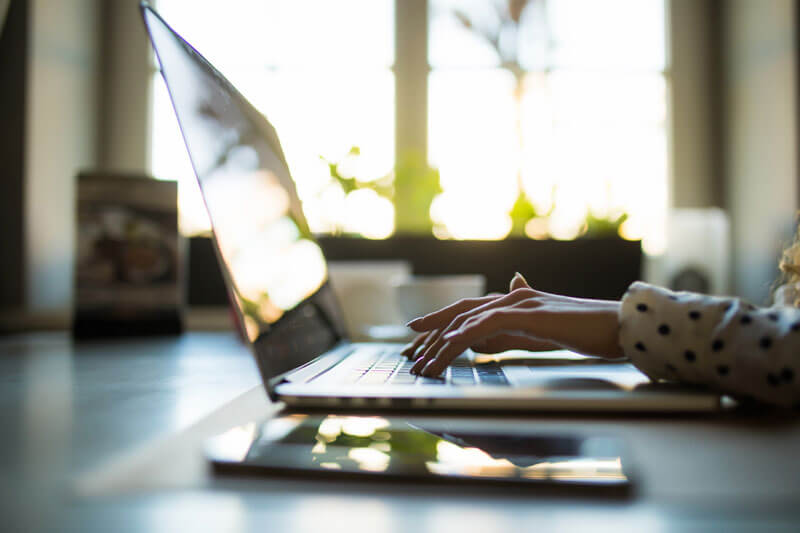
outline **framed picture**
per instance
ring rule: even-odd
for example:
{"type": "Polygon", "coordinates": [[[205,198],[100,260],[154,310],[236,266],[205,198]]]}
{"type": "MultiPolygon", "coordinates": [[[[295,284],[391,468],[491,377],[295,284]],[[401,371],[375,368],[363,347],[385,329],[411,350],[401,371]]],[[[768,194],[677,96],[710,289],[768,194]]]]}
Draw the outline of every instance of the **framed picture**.
{"type": "Polygon", "coordinates": [[[181,313],[183,305],[182,245],[178,230],[177,203],[177,183],[147,177],[97,173],[81,173],[77,179],[77,220],[75,280],[75,303],[73,332],[76,337],[86,337],[177,333],[181,331],[181,313]]]}

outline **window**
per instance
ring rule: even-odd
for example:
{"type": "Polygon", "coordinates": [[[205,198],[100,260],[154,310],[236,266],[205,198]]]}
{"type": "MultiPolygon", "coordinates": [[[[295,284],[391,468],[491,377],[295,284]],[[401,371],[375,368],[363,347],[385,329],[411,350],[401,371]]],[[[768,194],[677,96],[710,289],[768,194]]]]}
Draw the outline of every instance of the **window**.
{"type": "MultiPolygon", "coordinates": [[[[515,233],[534,237],[575,238],[587,229],[587,214],[595,220],[615,220],[626,214],[619,233],[628,238],[644,238],[648,252],[662,248],[667,202],[667,77],[664,0],[428,0],[418,23],[428,26],[428,109],[428,161],[439,170],[442,192],[430,206],[437,237],[496,239],[515,233]],[[521,226],[513,214],[520,205],[527,206],[521,226]]],[[[313,230],[320,232],[343,231],[380,239],[394,232],[394,206],[368,186],[346,195],[331,175],[327,162],[341,162],[340,171],[366,185],[390,174],[394,163],[395,114],[394,79],[394,42],[394,3],[388,0],[229,2],[223,10],[214,2],[162,0],[157,5],[167,20],[228,76],[278,128],[313,230]],[[349,154],[351,147],[359,147],[358,155],[349,154]]],[[[180,179],[183,231],[191,233],[205,227],[195,188],[161,80],[155,79],[153,105],[152,165],[154,176],[180,179]]]]}
{"type": "Polygon", "coordinates": [[[664,38],[664,6],[660,0],[532,0],[527,2],[430,0],[429,152],[432,163],[440,169],[444,191],[433,208],[455,237],[501,238],[513,228],[509,213],[521,192],[538,214],[521,229],[531,237],[547,235],[563,239],[575,238],[585,228],[587,212],[602,220],[628,214],[621,232],[629,238],[647,237],[650,249],[658,248],[667,202],[666,88],[664,38]]]}
{"type": "MultiPolygon", "coordinates": [[[[306,210],[312,230],[326,233],[339,223],[352,232],[383,238],[393,231],[393,206],[378,195],[361,194],[346,198],[340,188],[332,184],[327,161],[342,162],[348,174],[367,182],[390,173],[394,159],[394,78],[391,68],[394,56],[393,4],[390,0],[284,1],[260,2],[237,0],[221,4],[214,0],[162,0],[156,5],[166,20],[216,66],[276,127],[306,210]],[[347,156],[354,145],[360,148],[361,157],[347,156]]],[[[208,222],[162,79],[154,75],[151,165],[154,176],[180,180],[181,231],[192,235],[208,228],[208,222]]]]}

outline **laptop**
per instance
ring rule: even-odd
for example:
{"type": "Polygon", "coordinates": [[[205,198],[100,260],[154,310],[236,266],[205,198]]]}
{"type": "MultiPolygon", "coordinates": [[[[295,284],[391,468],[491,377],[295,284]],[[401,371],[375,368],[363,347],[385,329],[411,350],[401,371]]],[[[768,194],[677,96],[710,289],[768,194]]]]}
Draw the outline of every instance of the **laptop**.
{"type": "Polygon", "coordinates": [[[418,377],[409,373],[412,362],[399,355],[401,344],[351,342],[346,334],[342,313],[328,281],[326,261],[310,230],[275,128],[233,85],[143,1],[141,11],[165,81],[211,222],[214,243],[225,282],[270,399],[293,407],[332,408],[483,410],[601,410],[706,411],[720,408],[720,396],[703,391],[650,384],[648,379],[631,365],[592,360],[567,352],[504,355],[505,363],[467,351],[439,378],[418,377]]]}

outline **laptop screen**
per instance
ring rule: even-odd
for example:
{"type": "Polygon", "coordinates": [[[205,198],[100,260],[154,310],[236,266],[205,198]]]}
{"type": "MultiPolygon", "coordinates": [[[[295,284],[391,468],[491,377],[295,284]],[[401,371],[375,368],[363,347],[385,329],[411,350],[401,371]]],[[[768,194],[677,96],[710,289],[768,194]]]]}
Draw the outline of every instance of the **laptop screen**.
{"type": "Polygon", "coordinates": [[[219,258],[231,299],[235,304],[255,353],[262,377],[267,385],[277,376],[306,363],[329,349],[344,336],[342,317],[327,280],[326,262],[308,227],[295,186],[274,128],[225,78],[147,6],[142,11],[210,217],[219,258]]]}

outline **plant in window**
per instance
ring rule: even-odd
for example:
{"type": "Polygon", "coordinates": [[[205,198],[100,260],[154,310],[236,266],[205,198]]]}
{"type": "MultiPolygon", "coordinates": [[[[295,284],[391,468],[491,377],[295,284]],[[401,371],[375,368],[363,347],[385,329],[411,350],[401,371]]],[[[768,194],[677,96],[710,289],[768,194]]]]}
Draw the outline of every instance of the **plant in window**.
{"type": "Polygon", "coordinates": [[[430,210],[434,198],[442,192],[439,171],[429,165],[419,153],[409,152],[400,157],[394,168],[394,176],[396,227],[399,233],[432,235],[433,226],[430,210]]]}
{"type": "Polygon", "coordinates": [[[617,216],[599,217],[595,215],[591,211],[587,214],[584,226],[583,236],[590,237],[607,237],[620,236],[620,228],[624,222],[628,219],[628,213],[622,213],[617,216]]]}
{"type": "Polygon", "coordinates": [[[509,213],[512,220],[512,224],[511,235],[516,236],[526,236],[526,226],[528,222],[537,217],[538,213],[535,207],[524,192],[520,190],[519,194],[509,213]]]}
{"type": "Polygon", "coordinates": [[[379,195],[391,200],[393,195],[392,181],[391,176],[387,176],[374,180],[362,181],[353,176],[349,175],[346,169],[346,162],[351,159],[360,156],[361,152],[359,146],[352,146],[345,158],[338,161],[330,161],[321,156],[320,157],[328,166],[330,174],[334,181],[340,185],[344,193],[347,194],[360,189],[367,189],[372,190],[379,195]]]}
{"type": "MultiPolygon", "coordinates": [[[[394,228],[398,233],[431,235],[433,226],[430,214],[430,208],[434,198],[442,192],[438,171],[427,164],[421,155],[410,152],[401,156],[390,174],[371,180],[360,180],[348,172],[348,164],[361,155],[359,147],[353,146],[345,157],[337,161],[330,161],[320,156],[328,166],[331,177],[341,188],[345,196],[366,190],[371,191],[381,198],[391,201],[394,206],[394,228]]],[[[335,233],[349,233],[341,222],[335,227],[335,233]]]]}

